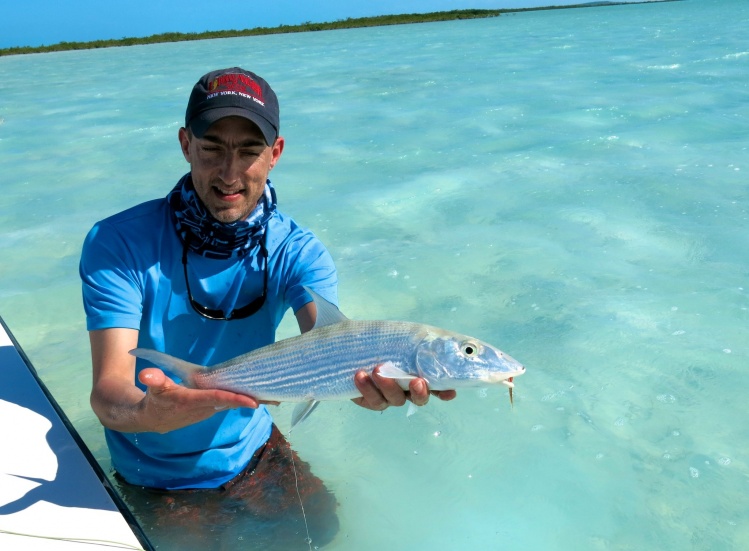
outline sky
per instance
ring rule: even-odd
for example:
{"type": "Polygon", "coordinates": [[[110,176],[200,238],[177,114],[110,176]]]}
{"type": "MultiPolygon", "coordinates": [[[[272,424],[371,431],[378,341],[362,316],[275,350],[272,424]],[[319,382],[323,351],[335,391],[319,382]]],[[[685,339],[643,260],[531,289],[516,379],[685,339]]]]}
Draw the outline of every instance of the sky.
{"type": "Polygon", "coordinates": [[[167,32],[198,32],[300,24],[307,22],[326,22],[359,17],[393,14],[433,12],[460,9],[508,9],[584,3],[590,0],[378,0],[371,2],[355,2],[351,0],[279,0],[260,2],[248,0],[3,0],[0,22],[0,47],[52,45],[61,42],[83,42],[101,39],[116,39],[128,37],[141,37],[167,32]]]}

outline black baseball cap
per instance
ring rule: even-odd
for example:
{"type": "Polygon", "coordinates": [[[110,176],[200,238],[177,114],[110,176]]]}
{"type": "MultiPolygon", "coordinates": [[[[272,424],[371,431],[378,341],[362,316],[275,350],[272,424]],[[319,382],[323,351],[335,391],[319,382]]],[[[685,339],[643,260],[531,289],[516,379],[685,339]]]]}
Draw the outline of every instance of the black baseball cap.
{"type": "Polygon", "coordinates": [[[279,135],[280,116],[277,96],[268,83],[257,74],[235,67],[208,72],[193,87],[185,114],[185,127],[190,129],[196,137],[201,138],[212,124],[224,117],[237,116],[248,119],[259,127],[268,145],[272,145],[279,135]]]}

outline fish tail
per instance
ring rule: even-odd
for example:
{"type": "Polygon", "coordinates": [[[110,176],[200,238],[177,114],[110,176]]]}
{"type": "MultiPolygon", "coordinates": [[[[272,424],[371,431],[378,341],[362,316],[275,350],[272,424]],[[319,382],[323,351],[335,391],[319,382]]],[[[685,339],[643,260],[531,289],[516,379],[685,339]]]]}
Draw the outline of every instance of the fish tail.
{"type": "Polygon", "coordinates": [[[142,348],[137,348],[128,352],[132,355],[152,363],[159,368],[167,369],[181,378],[184,383],[190,386],[194,386],[194,375],[206,369],[200,365],[191,363],[155,350],[142,348]]]}

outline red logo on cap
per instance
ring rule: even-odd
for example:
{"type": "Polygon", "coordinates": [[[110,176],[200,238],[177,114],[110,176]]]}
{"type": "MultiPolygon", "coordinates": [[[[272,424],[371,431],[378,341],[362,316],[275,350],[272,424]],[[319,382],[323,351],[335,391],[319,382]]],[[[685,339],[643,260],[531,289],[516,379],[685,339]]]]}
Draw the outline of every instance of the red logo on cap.
{"type": "Polygon", "coordinates": [[[237,74],[233,73],[219,76],[209,83],[207,100],[219,95],[235,94],[247,97],[263,105],[264,103],[262,92],[260,85],[249,77],[243,74],[237,74]]]}

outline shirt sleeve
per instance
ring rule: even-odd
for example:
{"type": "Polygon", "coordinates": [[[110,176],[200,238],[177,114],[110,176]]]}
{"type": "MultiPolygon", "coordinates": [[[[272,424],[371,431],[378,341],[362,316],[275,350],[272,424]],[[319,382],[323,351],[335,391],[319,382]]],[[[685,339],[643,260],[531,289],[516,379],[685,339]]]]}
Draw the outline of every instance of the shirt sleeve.
{"type": "Polygon", "coordinates": [[[88,331],[117,327],[124,328],[139,329],[142,312],[143,293],[141,282],[134,269],[137,264],[121,235],[112,227],[103,221],[92,227],[84,242],[79,267],[79,272],[82,282],[82,295],[88,331]]]}
{"type": "Polygon", "coordinates": [[[290,251],[292,257],[289,262],[290,274],[286,286],[286,300],[295,313],[303,306],[312,301],[312,297],[303,288],[308,287],[333,304],[338,305],[337,287],[338,281],[336,269],[331,255],[319,239],[310,230],[302,230],[301,234],[294,240],[294,244],[290,251]]]}

